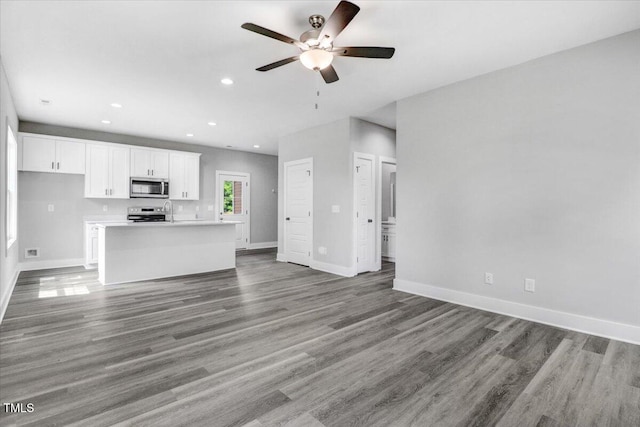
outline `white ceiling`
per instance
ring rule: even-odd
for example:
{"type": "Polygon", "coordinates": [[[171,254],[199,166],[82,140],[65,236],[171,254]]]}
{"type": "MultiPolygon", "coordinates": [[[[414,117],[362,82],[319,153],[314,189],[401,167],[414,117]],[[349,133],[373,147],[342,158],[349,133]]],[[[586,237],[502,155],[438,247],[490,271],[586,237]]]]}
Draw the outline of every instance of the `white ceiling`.
{"type": "Polygon", "coordinates": [[[0,52],[20,119],[45,123],[223,147],[276,154],[278,136],[350,116],[363,117],[393,128],[395,124],[395,100],[545,55],[640,28],[640,1],[500,1],[496,2],[442,1],[355,1],[362,10],[334,43],[341,46],[393,46],[397,52],[391,60],[337,57],[333,63],[341,80],[327,86],[318,75],[296,62],[262,74],[254,68],[297,54],[297,48],[239,28],[248,21],[296,38],[309,28],[307,16],[318,13],[328,18],[338,1],[19,1],[0,2],[0,52]],[[219,82],[222,77],[231,77],[236,83],[228,88],[219,82]],[[109,107],[114,101],[123,104],[122,110],[109,107]],[[41,106],[40,99],[52,100],[51,106],[41,106]],[[206,124],[210,119],[218,123],[214,128],[206,124]],[[102,119],[112,120],[112,125],[101,124],[102,119]]]}

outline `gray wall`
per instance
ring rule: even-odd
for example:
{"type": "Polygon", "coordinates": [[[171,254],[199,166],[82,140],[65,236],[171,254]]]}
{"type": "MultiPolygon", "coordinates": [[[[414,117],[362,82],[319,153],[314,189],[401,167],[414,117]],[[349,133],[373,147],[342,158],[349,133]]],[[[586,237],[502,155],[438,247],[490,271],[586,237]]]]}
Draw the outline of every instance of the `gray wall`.
{"type": "MultiPolygon", "coordinates": [[[[83,218],[110,215],[126,215],[126,207],[136,204],[162,205],[161,201],[149,201],[94,199],[84,199],[84,176],[27,172],[19,172],[19,203],[21,260],[25,248],[38,247],[41,251],[40,261],[58,259],[83,258],[83,218]],[[47,204],[54,204],[55,212],[47,212],[47,204]],[[108,213],[103,212],[103,205],[108,205],[108,213]]],[[[20,131],[68,137],[202,153],[200,164],[200,200],[175,202],[175,211],[182,205],[184,214],[195,214],[198,206],[200,217],[215,219],[215,212],[206,210],[209,205],[215,205],[215,170],[251,173],[251,243],[275,242],[277,238],[277,195],[275,191],[277,187],[277,157],[273,156],[181,143],[62,127],[29,122],[20,122],[20,131]]]]}
{"type": "MultiPolygon", "coordinates": [[[[314,242],[313,259],[317,261],[343,267],[353,267],[354,255],[354,232],[353,153],[358,152],[376,155],[375,168],[380,156],[395,157],[395,131],[378,125],[354,118],[348,118],[280,138],[279,145],[279,208],[278,223],[282,225],[284,220],[283,198],[284,178],[284,162],[310,157],[314,158],[314,187],[313,238],[314,242]],[[332,205],[340,205],[340,213],[332,213],[331,209],[332,205]],[[327,254],[320,254],[317,249],[321,246],[327,247],[327,254]]],[[[284,251],[283,225],[278,232],[279,253],[284,251]]]]}
{"type": "Polygon", "coordinates": [[[7,125],[9,125],[17,137],[18,127],[18,119],[5,72],[4,68],[0,59],[0,164],[1,168],[0,173],[0,245],[2,248],[0,251],[0,313],[7,304],[10,297],[9,288],[13,283],[17,270],[20,235],[18,232],[18,242],[15,242],[9,250],[6,249],[6,212],[7,142],[7,125]]]}
{"type": "Polygon", "coordinates": [[[349,134],[350,122],[349,118],[280,138],[279,145],[278,222],[281,226],[278,230],[278,244],[279,252],[284,252],[283,226],[284,222],[284,162],[313,157],[314,161],[313,198],[313,249],[312,258],[318,261],[347,267],[351,265],[352,249],[350,242],[351,231],[352,201],[349,134]],[[331,205],[340,205],[340,213],[331,213],[331,205]],[[318,254],[318,249],[321,245],[327,248],[327,255],[318,254]]]}
{"type": "Polygon", "coordinates": [[[531,61],[400,101],[398,105],[398,177],[397,278],[484,296],[633,325],[640,325],[640,31],[636,31],[531,61]],[[536,293],[524,293],[523,279],[536,278],[536,293]],[[484,285],[484,272],[493,272],[495,285],[484,285]]]}

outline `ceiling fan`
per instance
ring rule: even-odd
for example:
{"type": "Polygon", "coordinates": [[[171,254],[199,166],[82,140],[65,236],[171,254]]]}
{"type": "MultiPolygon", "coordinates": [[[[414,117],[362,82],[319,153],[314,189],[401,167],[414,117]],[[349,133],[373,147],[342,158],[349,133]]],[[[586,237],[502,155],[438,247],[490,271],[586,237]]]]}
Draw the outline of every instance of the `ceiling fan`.
{"type": "Polygon", "coordinates": [[[244,23],[241,27],[245,29],[298,47],[302,53],[258,68],[257,71],[268,71],[298,60],[306,67],[312,70],[319,71],[326,83],[332,83],[339,80],[337,73],[331,64],[335,56],[390,59],[394,54],[395,49],[388,47],[335,47],[333,43],[335,39],[351,21],[360,10],[358,6],[347,1],[340,2],[327,21],[322,15],[311,15],[309,19],[312,29],[305,32],[300,36],[300,41],[252,23],[244,23]]]}

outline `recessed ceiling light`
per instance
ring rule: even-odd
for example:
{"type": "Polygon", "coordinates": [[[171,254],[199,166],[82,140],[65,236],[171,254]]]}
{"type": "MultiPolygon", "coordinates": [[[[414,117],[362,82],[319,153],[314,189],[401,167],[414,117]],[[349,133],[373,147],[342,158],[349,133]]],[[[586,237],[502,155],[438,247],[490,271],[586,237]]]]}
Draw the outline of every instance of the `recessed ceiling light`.
{"type": "Polygon", "coordinates": [[[102,120],[101,122],[104,124],[111,124],[111,121],[109,120],[102,120]]]}
{"type": "Polygon", "coordinates": [[[122,105],[118,103],[111,103],[110,105],[115,108],[122,108],[122,105]]]}
{"type": "Polygon", "coordinates": [[[232,85],[234,83],[232,79],[228,78],[223,78],[222,80],[221,78],[221,83],[225,85],[232,85]]]}
{"type": "Polygon", "coordinates": [[[187,133],[186,136],[188,137],[192,137],[195,135],[192,133],[187,133]]]}
{"type": "Polygon", "coordinates": [[[207,123],[209,126],[216,126],[216,123],[211,121],[207,123]]]}
{"type": "Polygon", "coordinates": [[[260,148],[260,145],[253,145],[254,148],[260,148]]]}

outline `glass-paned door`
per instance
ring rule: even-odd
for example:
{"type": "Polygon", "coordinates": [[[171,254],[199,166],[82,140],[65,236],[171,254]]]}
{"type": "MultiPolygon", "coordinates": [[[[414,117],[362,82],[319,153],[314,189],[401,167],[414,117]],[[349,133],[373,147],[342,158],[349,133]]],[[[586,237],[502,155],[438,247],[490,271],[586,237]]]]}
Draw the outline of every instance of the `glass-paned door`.
{"type": "Polygon", "coordinates": [[[236,172],[227,172],[217,171],[217,185],[218,189],[217,193],[219,214],[221,220],[230,221],[240,221],[236,226],[236,249],[248,248],[249,242],[249,222],[250,218],[249,201],[249,174],[236,172]]]}

